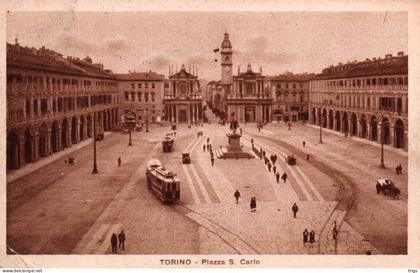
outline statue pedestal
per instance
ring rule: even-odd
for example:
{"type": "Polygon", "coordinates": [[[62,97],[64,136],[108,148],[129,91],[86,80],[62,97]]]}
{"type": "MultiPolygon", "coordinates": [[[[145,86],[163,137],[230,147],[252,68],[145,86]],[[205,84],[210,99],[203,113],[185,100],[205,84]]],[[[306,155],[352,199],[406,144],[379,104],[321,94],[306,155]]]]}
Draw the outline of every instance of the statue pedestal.
{"type": "Polygon", "coordinates": [[[241,135],[234,132],[235,133],[229,133],[227,134],[228,140],[229,145],[225,148],[221,149],[221,153],[219,153],[218,158],[224,158],[222,159],[231,158],[237,159],[240,158],[249,158],[247,159],[254,158],[252,154],[245,151],[243,151],[243,149],[240,144],[240,139],[241,135]]]}

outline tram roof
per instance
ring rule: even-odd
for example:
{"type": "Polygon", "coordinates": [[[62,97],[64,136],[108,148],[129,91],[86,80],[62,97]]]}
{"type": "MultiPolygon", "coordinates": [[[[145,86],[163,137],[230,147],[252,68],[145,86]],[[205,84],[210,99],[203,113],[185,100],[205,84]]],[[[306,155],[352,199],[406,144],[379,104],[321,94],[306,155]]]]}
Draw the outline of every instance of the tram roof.
{"type": "Polygon", "coordinates": [[[150,167],[155,166],[153,167],[162,166],[162,163],[157,159],[152,159],[147,162],[147,166],[150,167]]]}

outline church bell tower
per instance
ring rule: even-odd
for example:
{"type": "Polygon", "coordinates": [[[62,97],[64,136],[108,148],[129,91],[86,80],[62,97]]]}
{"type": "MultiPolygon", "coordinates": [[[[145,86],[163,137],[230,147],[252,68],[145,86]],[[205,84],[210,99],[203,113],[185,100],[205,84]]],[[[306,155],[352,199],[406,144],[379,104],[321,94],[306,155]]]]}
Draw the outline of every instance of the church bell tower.
{"type": "Polygon", "coordinates": [[[232,47],[231,43],[229,39],[229,35],[230,34],[226,33],[224,35],[224,39],[221,46],[221,83],[224,84],[232,84],[232,53],[233,55],[232,47]]]}

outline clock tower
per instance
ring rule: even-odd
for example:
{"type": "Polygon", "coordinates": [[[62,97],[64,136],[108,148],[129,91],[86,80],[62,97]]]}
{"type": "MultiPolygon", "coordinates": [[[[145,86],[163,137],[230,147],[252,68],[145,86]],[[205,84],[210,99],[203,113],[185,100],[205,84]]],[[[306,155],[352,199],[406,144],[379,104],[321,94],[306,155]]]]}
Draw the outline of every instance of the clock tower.
{"type": "Polygon", "coordinates": [[[233,53],[231,44],[228,33],[224,33],[224,39],[221,46],[221,83],[224,84],[232,84],[232,64],[233,66],[232,59],[232,55],[233,53]]]}

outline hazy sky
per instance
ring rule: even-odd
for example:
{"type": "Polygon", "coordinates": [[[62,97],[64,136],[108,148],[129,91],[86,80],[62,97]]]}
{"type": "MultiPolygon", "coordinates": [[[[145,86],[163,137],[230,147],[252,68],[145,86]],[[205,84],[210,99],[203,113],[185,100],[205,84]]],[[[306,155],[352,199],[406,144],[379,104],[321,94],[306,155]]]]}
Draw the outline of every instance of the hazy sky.
{"type": "Polygon", "coordinates": [[[220,65],[213,60],[220,57],[212,50],[221,47],[224,31],[229,33],[234,52],[233,58],[235,75],[240,64],[242,72],[250,62],[255,70],[262,66],[264,75],[282,74],[286,69],[295,73],[308,72],[318,73],[331,64],[382,56],[388,53],[396,54],[398,50],[407,52],[407,15],[403,12],[348,12],[344,13],[330,12],[277,12],[271,13],[253,12],[76,12],[9,12],[7,20],[7,41],[13,43],[16,37],[21,45],[38,48],[44,46],[63,54],[82,58],[88,55],[96,62],[101,62],[116,73],[125,73],[129,70],[143,71],[151,69],[167,76],[169,64],[180,68],[181,64],[198,66],[200,78],[211,80],[220,80],[220,65]]]}

